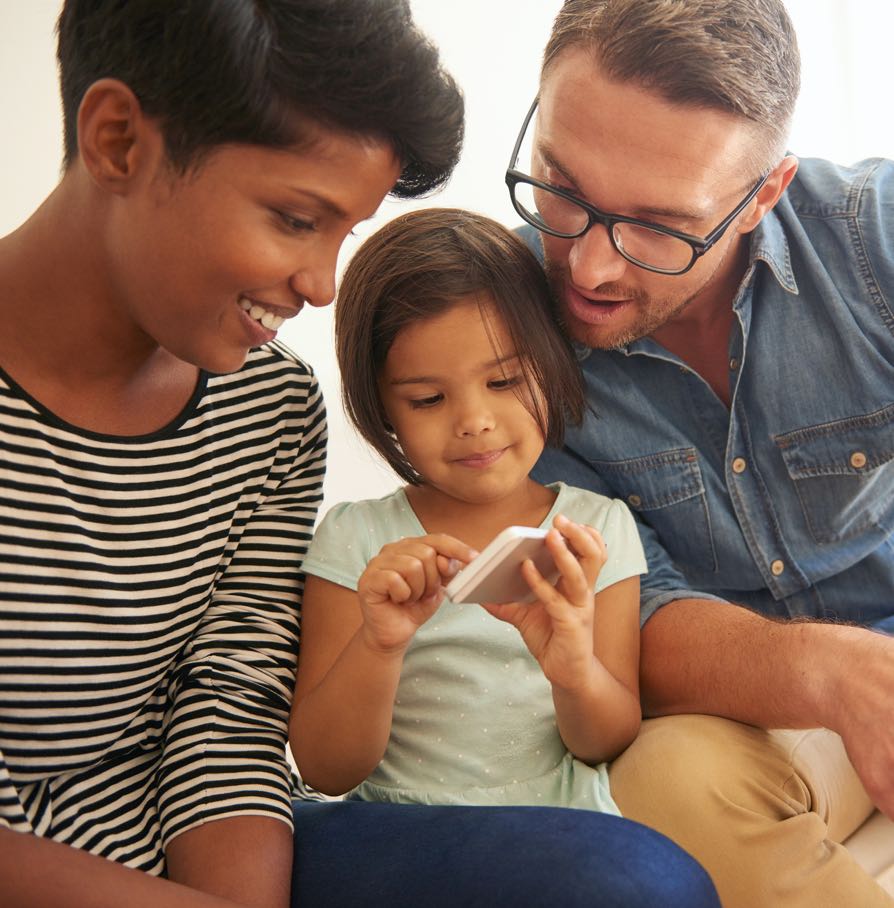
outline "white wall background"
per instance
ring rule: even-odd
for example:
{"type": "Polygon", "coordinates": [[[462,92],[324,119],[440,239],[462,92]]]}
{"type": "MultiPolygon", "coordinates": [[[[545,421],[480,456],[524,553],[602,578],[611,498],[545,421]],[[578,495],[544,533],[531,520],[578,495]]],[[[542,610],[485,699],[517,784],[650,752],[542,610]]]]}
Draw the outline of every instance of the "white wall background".
{"type": "MultiPolygon", "coordinates": [[[[444,60],[465,91],[467,103],[467,139],[461,164],[447,189],[423,203],[385,202],[377,219],[362,228],[364,237],[389,218],[417,204],[471,207],[511,224],[516,222],[503,182],[503,173],[520,121],[535,92],[540,55],[560,0],[411,0],[417,20],[440,47],[444,60]]],[[[892,78],[890,36],[894,31],[893,0],[788,0],[787,4],[798,31],[803,63],[803,85],[790,146],[796,154],[822,156],[846,163],[871,155],[894,157],[894,119],[890,97],[892,78]]],[[[53,29],[61,0],[0,0],[0,114],[4,120],[0,148],[0,237],[24,220],[56,183],[61,157],[61,131],[55,67],[53,29]]],[[[347,427],[342,416],[332,342],[331,309],[305,311],[281,333],[282,339],[314,365],[326,394],[330,416],[330,460],[324,508],[341,500],[377,496],[391,490],[398,481],[347,427]]],[[[40,327],[39,304],[35,302],[35,331],[40,327]]],[[[343,262],[351,254],[357,241],[344,249],[343,262]]]]}

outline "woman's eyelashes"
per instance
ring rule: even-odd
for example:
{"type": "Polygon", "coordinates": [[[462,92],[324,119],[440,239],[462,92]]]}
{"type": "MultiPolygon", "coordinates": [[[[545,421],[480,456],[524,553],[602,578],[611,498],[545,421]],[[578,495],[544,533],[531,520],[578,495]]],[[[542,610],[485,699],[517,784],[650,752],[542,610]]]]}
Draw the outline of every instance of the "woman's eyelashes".
{"type": "Polygon", "coordinates": [[[276,214],[280,221],[288,231],[295,233],[303,233],[312,232],[317,229],[317,224],[313,219],[289,214],[288,212],[277,210],[276,214]]]}

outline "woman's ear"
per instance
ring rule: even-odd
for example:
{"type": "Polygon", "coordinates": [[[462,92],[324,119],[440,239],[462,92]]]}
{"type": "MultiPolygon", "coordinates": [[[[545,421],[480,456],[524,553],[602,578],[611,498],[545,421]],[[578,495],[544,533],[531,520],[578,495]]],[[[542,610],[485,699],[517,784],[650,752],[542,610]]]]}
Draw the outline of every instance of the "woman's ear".
{"type": "Polygon", "coordinates": [[[127,191],[141,162],[147,158],[148,146],[153,138],[160,138],[143,113],[139,100],[127,85],[117,79],[103,78],[92,84],[87,90],[80,104],[78,115],[78,142],[79,156],[95,183],[113,193],[121,194],[127,191]]]}
{"type": "Polygon", "coordinates": [[[737,228],[739,233],[748,233],[754,229],[766,213],[770,211],[777,203],[797,172],[799,160],[793,155],[786,155],[771,171],[766,181],[756,196],[750,211],[742,219],[737,228]]]}

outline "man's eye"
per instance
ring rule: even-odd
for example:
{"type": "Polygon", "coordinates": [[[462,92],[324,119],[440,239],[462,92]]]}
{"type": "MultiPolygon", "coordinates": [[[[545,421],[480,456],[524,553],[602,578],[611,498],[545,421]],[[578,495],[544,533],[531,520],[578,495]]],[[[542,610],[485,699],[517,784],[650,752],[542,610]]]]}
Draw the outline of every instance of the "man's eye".
{"type": "Polygon", "coordinates": [[[576,186],[570,185],[569,180],[551,168],[547,168],[543,173],[541,177],[542,181],[552,188],[576,197],[580,197],[580,193],[576,186]]]}
{"type": "Polygon", "coordinates": [[[432,395],[424,398],[412,399],[409,402],[411,408],[416,409],[426,408],[434,406],[442,400],[442,395],[438,394],[439,395],[432,395]]]}

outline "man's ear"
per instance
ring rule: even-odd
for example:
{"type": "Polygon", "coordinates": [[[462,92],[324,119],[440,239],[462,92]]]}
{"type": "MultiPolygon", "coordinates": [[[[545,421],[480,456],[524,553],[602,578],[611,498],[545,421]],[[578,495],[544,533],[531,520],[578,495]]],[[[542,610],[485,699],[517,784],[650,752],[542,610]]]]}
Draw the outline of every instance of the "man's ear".
{"type": "Polygon", "coordinates": [[[755,197],[751,210],[743,217],[737,228],[740,233],[747,233],[754,229],[766,213],[770,211],[777,203],[797,172],[799,160],[793,155],[786,155],[771,171],[766,181],[755,197]]]}
{"type": "Polygon", "coordinates": [[[147,148],[143,147],[150,141],[148,124],[136,95],[127,85],[117,79],[105,78],[97,81],[88,88],[81,102],[78,113],[78,143],[79,155],[90,175],[97,184],[116,194],[126,192],[141,161],[146,158],[147,148]]]}

